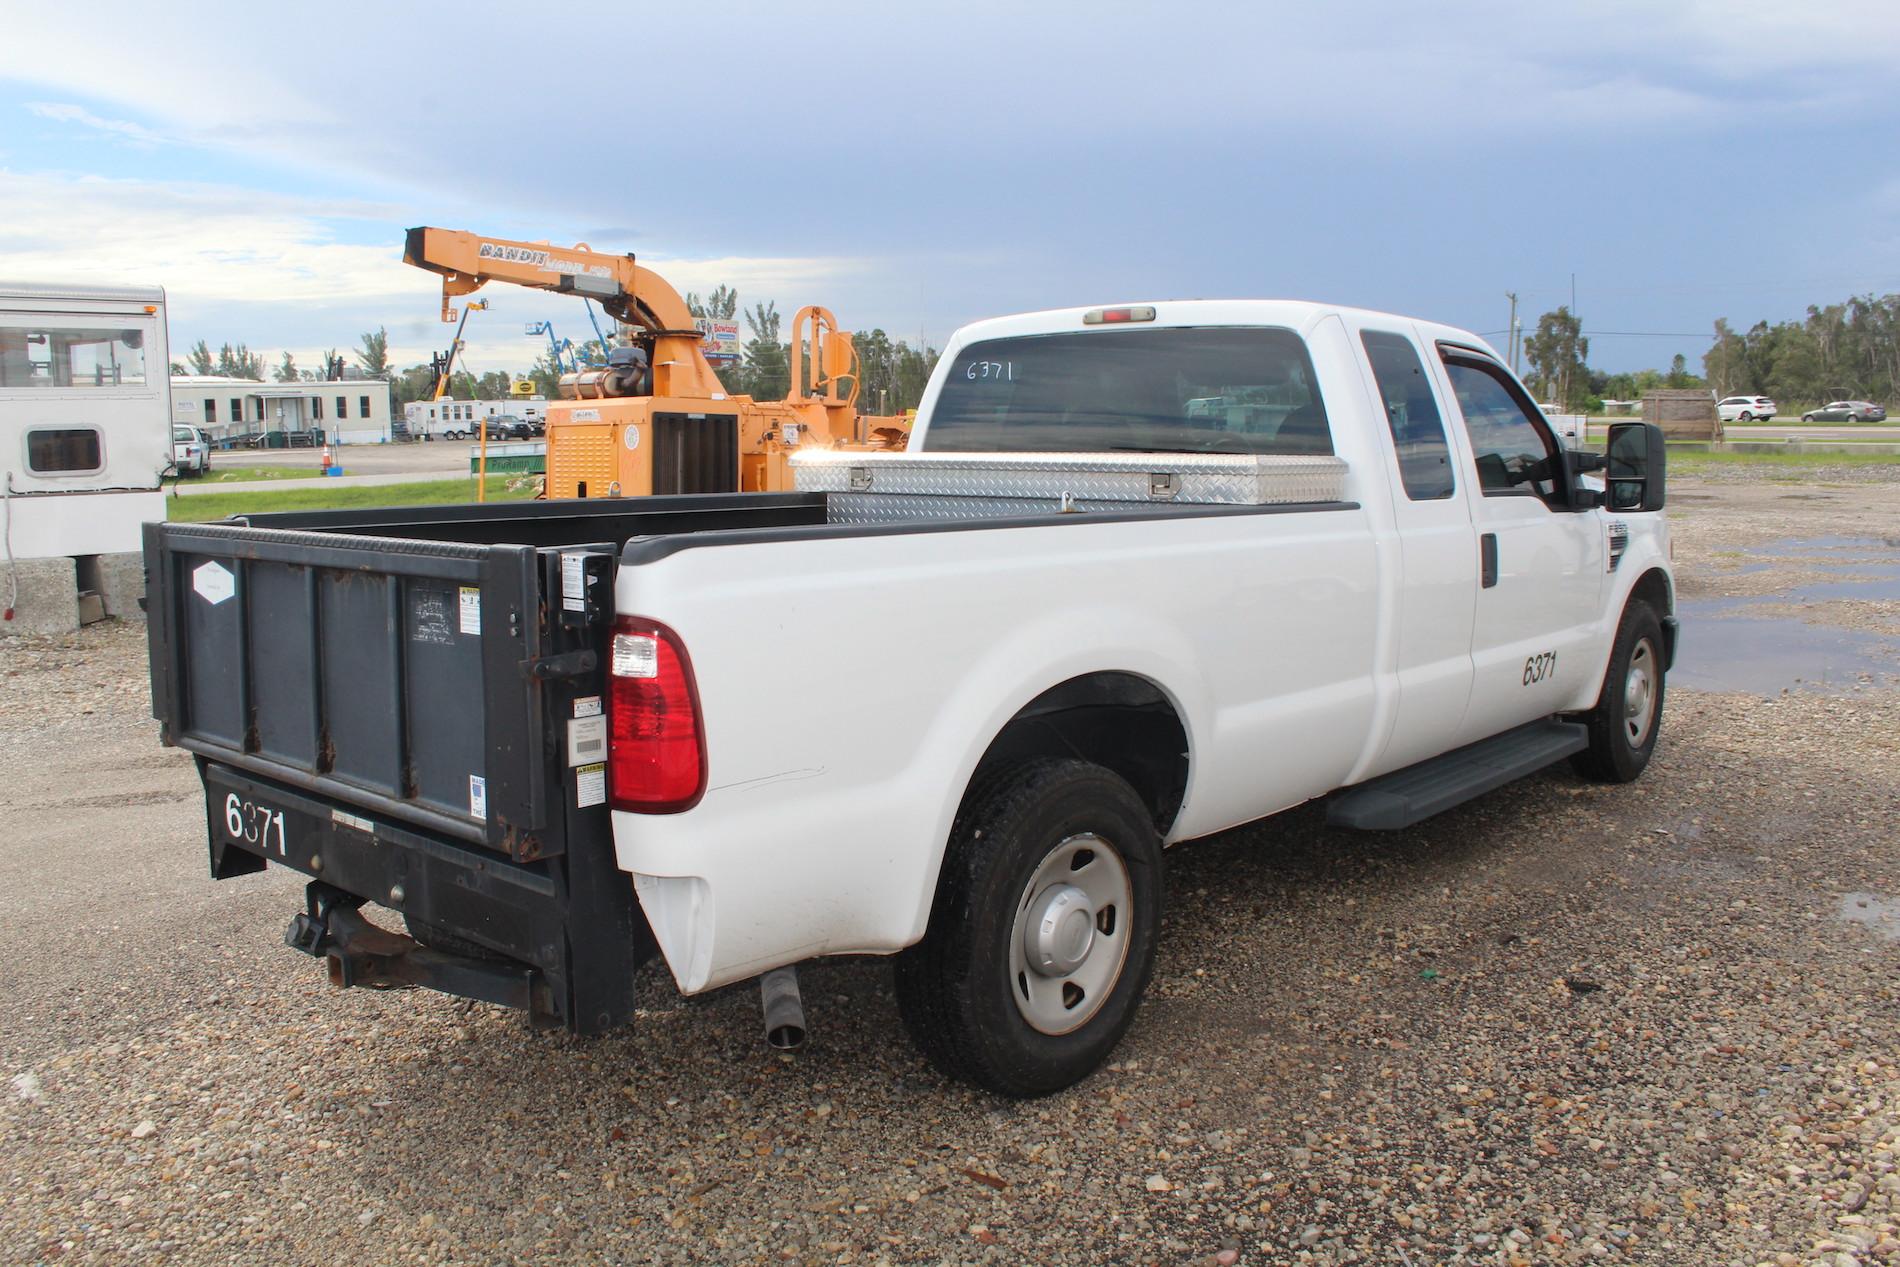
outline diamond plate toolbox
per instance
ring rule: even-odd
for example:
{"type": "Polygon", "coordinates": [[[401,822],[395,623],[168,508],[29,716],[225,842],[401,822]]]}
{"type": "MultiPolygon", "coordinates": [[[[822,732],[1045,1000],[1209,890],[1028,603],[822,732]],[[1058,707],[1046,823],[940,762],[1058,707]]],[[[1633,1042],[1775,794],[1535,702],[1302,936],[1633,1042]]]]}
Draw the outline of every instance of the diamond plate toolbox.
{"type": "Polygon", "coordinates": [[[1005,515],[1061,510],[1066,502],[1103,508],[1161,504],[1257,505],[1338,501],[1344,498],[1347,463],[1334,456],[1159,453],[875,453],[831,450],[799,453],[791,458],[797,491],[901,497],[922,508],[931,497],[967,504],[963,517],[975,508],[968,503],[992,500],[1008,504],[1005,515]]]}

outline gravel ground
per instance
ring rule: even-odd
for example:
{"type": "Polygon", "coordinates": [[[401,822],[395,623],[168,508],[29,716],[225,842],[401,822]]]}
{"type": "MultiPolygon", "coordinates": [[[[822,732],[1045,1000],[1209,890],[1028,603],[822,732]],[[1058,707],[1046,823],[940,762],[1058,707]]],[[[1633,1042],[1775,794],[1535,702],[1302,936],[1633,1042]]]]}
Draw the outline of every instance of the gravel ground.
{"type": "MultiPolygon", "coordinates": [[[[203,806],[188,760],[159,746],[145,710],[142,629],[106,624],[69,639],[0,642],[0,811],[14,828],[0,858],[0,949],[13,990],[0,1030],[0,1256],[19,1263],[1395,1263],[1900,1264],[1900,691],[1669,696],[1662,751],[1640,784],[1604,789],[1555,769],[1396,836],[1332,832],[1310,808],[1171,853],[1169,915],[1153,990],[1115,1064],[1070,1092],[1031,1104],[1002,1103],[937,1078],[901,1038],[884,963],[824,962],[803,973],[814,1041],[794,1057],[764,1047],[750,988],[683,1001],[656,964],[642,974],[647,1007],[629,1031],[594,1041],[528,1033],[513,1015],[432,995],[331,992],[316,965],[278,942],[301,885],[281,871],[215,885],[206,878],[203,806]]],[[[1795,485],[1720,474],[1677,480],[1672,502],[1685,597],[1760,593],[1754,562],[1797,576],[1822,564],[1776,552],[1787,539],[1900,536],[1900,482],[1853,470],[1795,485]]]]}

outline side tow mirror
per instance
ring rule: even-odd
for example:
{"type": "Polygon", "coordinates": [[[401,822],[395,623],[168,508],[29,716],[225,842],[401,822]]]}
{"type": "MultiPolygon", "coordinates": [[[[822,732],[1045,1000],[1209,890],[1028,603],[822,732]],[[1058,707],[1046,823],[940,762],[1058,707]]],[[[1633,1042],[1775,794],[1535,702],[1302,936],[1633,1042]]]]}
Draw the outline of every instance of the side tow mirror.
{"type": "Polygon", "coordinates": [[[1614,424],[1609,428],[1606,469],[1607,505],[1611,510],[1636,513],[1659,511],[1664,508],[1666,488],[1666,442],[1662,429],[1654,423],[1631,422],[1614,424]]]}

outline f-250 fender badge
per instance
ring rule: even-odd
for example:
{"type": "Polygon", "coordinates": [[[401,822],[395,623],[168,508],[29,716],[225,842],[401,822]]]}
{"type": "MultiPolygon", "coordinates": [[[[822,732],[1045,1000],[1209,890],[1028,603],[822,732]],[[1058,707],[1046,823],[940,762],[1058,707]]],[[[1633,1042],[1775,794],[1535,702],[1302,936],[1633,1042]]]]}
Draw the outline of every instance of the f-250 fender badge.
{"type": "Polygon", "coordinates": [[[1607,527],[1607,568],[1611,573],[1616,571],[1627,548],[1629,540],[1629,530],[1625,521],[1611,520],[1607,527]]]}
{"type": "Polygon", "coordinates": [[[235,587],[233,574],[218,562],[206,562],[193,571],[193,589],[215,607],[233,597],[235,587]]]}

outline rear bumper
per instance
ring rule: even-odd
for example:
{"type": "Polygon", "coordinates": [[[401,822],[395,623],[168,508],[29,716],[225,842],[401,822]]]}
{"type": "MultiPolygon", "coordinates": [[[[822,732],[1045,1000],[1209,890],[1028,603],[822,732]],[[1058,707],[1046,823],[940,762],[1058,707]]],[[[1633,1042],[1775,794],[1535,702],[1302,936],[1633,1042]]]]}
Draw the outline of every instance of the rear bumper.
{"type": "MultiPolygon", "coordinates": [[[[571,885],[567,858],[519,864],[488,850],[355,812],[205,758],[197,760],[205,788],[211,873],[218,880],[279,865],[306,875],[348,908],[371,902],[481,949],[488,958],[443,954],[350,918],[325,922],[325,935],[290,944],[329,960],[333,983],[386,989],[419,986],[525,1008],[535,1024],[590,1034],[614,1027],[631,1017],[633,975],[655,948],[627,876],[617,875],[618,883],[571,885]]],[[[319,915],[315,908],[300,918],[308,923],[319,915]]]]}

